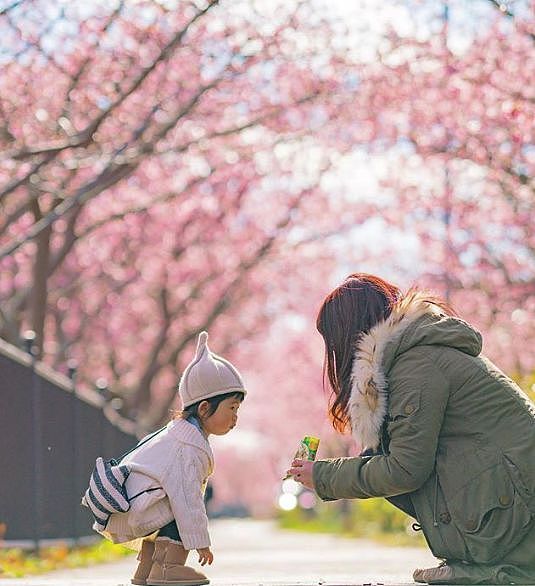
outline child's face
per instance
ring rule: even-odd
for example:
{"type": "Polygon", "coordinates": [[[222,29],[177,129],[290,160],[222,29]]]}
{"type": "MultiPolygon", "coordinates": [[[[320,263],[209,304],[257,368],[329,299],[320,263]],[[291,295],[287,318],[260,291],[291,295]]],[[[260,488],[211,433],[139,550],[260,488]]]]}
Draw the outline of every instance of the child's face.
{"type": "Polygon", "coordinates": [[[220,402],[215,412],[211,415],[202,418],[202,424],[206,434],[223,435],[229,432],[237,423],[237,415],[241,402],[239,399],[233,397],[229,397],[220,402]]]}

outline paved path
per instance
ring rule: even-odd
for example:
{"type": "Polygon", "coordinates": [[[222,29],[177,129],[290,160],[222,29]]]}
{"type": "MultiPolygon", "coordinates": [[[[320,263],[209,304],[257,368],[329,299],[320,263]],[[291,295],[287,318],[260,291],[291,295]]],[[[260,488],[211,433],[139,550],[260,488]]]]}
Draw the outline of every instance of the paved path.
{"type": "MultiPolygon", "coordinates": [[[[412,570],[416,567],[429,567],[437,562],[426,549],[388,547],[364,540],[345,539],[329,535],[299,533],[277,529],[275,525],[268,521],[236,520],[214,520],[211,524],[211,533],[215,558],[213,565],[204,569],[211,580],[211,586],[344,586],[368,584],[403,584],[412,583],[412,570]]],[[[53,572],[39,578],[17,579],[0,579],[0,586],[128,586],[137,562],[133,556],[118,562],[79,569],[53,572]]],[[[197,562],[190,564],[198,568],[197,562]]]]}

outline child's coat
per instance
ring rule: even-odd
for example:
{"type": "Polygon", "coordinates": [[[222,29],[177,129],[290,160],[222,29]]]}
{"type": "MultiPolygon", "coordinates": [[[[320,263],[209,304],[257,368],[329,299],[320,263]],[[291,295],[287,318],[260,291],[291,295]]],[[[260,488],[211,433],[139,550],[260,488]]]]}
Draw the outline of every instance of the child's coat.
{"type": "Polygon", "coordinates": [[[172,521],[176,521],[184,547],[189,550],[210,547],[210,542],[204,496],[207,479],[212,474],[214,465],[213,454],[208,442],[196,426],[183,419],[175,419],[168,424],[164,430],[138,449],[129,454],[122,462],[131,468],[131,472],[126,481],[128,495],[142,494],[131,501],[131,507],[128,512],[113,514],[102,534],[115,543],[123,543],[149,535],[172,521]]]}

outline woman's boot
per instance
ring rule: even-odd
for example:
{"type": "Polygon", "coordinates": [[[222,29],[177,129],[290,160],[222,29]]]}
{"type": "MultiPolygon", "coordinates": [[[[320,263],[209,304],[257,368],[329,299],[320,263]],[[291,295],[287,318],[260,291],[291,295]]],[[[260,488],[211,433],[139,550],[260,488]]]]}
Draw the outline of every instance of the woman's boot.
{"type": "Polygon", "coordinates": [[[437,567],[421,570],[415,570],[413,577],[416,582],[425,583],[433,585],[459,585],[485,585],[530,584],[534,583],[535,572],[530,572],[529,568],[523,568],[509,564],[472,564],[447,561],[437,567]]]}
{"type": "Polygon", "coordinates": [[[189,552],[184,548],[182,544],[163,538],[156,538],[152,569],[147,579],[147,586],[197,586],[209,584],[209,581],[205,575],[190,567],[184,565],[189,552]]]}
{"type": "Polygon", "coordinates": [[[146,581],[152,567],[152,562],[155,546],[154,541],[143,540],[142,545],[137,557],[139,563],[131,582],[134,585],[144,586],[148,583],[146,581]]]}

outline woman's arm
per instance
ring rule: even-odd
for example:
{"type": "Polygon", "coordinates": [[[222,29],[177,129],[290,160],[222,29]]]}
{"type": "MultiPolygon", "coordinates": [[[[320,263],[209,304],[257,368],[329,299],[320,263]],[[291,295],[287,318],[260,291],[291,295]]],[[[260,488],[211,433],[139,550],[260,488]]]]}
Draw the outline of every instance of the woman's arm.
{"type": "Polygon", "coordinates": [[[439,435],[449,394],[449,385],[443,374],[423,348],[414,348],[401,356],[390,371],[388,422],[388,432],[390,439],[389,454],[363,458],[356,457],[320,460],[314,463],[312,472],[314,488],[320,497],[325,500],[344,498],[365,498],[377,496],[391,496],[411,492],[421,487],[434,469],[439,435]]]}

